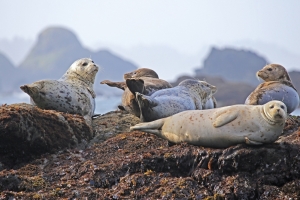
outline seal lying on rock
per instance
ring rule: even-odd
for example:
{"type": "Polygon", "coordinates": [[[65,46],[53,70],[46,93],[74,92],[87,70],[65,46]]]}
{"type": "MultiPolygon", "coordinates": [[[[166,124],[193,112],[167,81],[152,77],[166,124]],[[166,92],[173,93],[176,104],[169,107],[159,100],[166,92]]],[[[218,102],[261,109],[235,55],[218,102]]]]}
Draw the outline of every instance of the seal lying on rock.
{"type": "Polygon", "coordinates": [[[79,114],[84,117],[88,124],[91,124],[91,118],[94,113],[95,107],[95,99],[96,95],[93,89],[94,80],[99,68],[91,59],[87,58],[83,58],[74,62],[62,77],[58,80],[43,80],[35,82],[34,83],[21,86],[20,88],[31,97],[31,103],[43,109],[55,110],[68,113],[75,114],[79,114]]]}
{"type": "Polygon", "coordinates": [[[135,96],[135,92],[139,92],[146,95],[150,95],[156,91],[167,88],[171,88],[172,86],[167,81],[160,79],[155,71],[147,68],[142,68],[135,70],[135,71],[124,74],[124,82],[112,82],[108,80],[104,80],[99,84],[106,84],[109,86],[118,88],[124,90],[124,92],[122,96],[122,106],[119,106],[119,108],[124,109],[130,113],[138,117],[140,116],[140,110],[136,101],[135,96]]]}
{"type": "Polygon", "coordinates": [[[245,104],[252,105],[262,105],[272,100],[277,100],[281,101],[285,103],[287,107],[287,112],[290,113],[294,111],[299,105],[299,96],[296,89],[294,87],[286,69],[282,66],[277,64],[266,65],[262,70],[257,71],[257,77],[265,81],[258,86],[246,99],[245,104]]]}
{"type": "Polygon", "coordinates": [[[206,109],[206,107],[211,108],[213,100],[212,99],[212,95],[217,91],[216,87],[204,81],[200,81],[191,79],[188,79],[181,82],[178,86],[171,88],[160,90],[155,92],[150,96],[143,95],[137,92],[136,96],[140,109],[141,115],[140,117],[141,121],[151,121],[170,116],[177,113],[187,110],[199,110],[206,109]]]}
{"type": "Polygon", "coordinates": [[[139,130],[155,134],[174,143],[186,142],[195,145],[210,147],[222,148],[241,143],[245,143],[251,145],[260,145],[264,143],[274,143],[281,134],[283,130],[287,116],[287,112],[285,104],[280,101],[271,101],[263,105],[236,105],[213,109],[203,110],[185,111],[166,118],[147,123],[141,123],[129,128],[132,130],[139,130]]]}

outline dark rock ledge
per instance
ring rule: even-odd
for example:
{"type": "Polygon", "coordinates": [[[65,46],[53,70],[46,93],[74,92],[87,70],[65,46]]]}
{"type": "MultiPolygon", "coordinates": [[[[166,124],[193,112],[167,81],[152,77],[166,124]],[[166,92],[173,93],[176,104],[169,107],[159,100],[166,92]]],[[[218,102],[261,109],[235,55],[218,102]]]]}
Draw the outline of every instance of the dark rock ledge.
{"type": "Polygon", "coordinates": [[[295,117],[287,122],[283,136],[273,144],[254,147],[243,145],[232,146],[226,149],[216,149],[199,147],[186,144],[170,145],[167,141],[150,134],[136,131],[128,132],[130,126],[140,121],[131,115],[117,111],[108,113],[93,120],[93,132],[84,122],[82,117],[74,115],[42,110],[26,104],[16,104],[0,107],[0,199],[136,199],[300,199],[300,142],[299,131],[300,119],[295,117]]]}

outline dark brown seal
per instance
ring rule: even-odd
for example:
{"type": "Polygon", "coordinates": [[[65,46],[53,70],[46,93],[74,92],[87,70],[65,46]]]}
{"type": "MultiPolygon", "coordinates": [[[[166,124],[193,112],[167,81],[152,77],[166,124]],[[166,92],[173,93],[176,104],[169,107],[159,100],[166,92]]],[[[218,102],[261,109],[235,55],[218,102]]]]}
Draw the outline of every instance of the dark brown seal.
{"type": "Polygon", "coordinates": [[[140,117],[140,111],[139,107],[135,98],[135,91],[146,95],[150,95],[156,91],[167,88],[172,88],[171,84],[164,80],[160,79],[158,75],[154,70],[146,68],[141,68],[131,72],[124,74],[124,80],[126,81],[120,82],[114,82],[107,80],[102,81],[100,84],[106,84],[111,87],[116,87],[125,91],[122,96],[122,106],[119,106],[119,108],[124,109],[135,116],[140,117]]]}

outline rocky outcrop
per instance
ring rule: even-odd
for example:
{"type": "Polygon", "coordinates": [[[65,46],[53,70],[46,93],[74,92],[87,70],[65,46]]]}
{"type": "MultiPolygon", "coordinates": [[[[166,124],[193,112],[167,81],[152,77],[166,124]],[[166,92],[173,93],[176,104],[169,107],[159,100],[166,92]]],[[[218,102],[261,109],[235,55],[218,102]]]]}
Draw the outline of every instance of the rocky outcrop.
{"type": "Polygon", "coordinates": [[[24,60],[19,66],[19,70],[26,71],[26,73],[31,75],[25,80],[28,82],[21,82],[24,84],[43,79],[57,79],[61,77],[75,60],[86,57],[91,59],[101,67],[96,77],[94,88],[96,93],[109,95],[115,93],[119,94],[117,90],[99,84],[100,81],[105,80],[110,80],[121,81],[123,78],[123,74],[137,69],[137,66],[133,63],[119,56],[108,50],[103,49],[96,51],[91,51],[83,46],[76,35],[71,30],[61,27],[49,27],[42,31],[39,35],[35,44],[24,60]]]}
{"type": "Polygon", "coordinates": [[[241,50],[230,48],[225,48],[221,49],[212,47],[210,52],[206,59],[205,59],[203,63],[203,67],[195,70],[196,75],[200,75],[219,76],[229,81],[240,82],[249,84],[255,86],[259,83],[256,78],[256,72],[264,67],[268,61],[264,58],[256,53],[248,50],[241,50]]]}
{"type": "Polygon", "coordinates": [[[72,31],[62,27],[49,27],[42,31],[39,35],[34,45],[23,61],[20,64],[17,69],[0,51],[0,64],[1,68],[0,79],[0,94],[6,93],[11,94],[14,92],[21,92],[19,86],[44,79],[59,79],[67,70],[73,62],[81,58],[90,58],[101,67],[96,77],[94,89],[97,94],[111,95],[116,94],[121,95],[120,91],[117,89],[107,87],[99,84],[101,80],[106,80],[121,81],[123,78],[123,74],[132,71],[136,70],[138,66],[125,58],[119,56],[107,49],[102,49],[95,51],[91,51],[83,46],[76,35],[72,31]]]}
{"type": "MultiPolygon", "coordinates": [[[[56,199],[60,198],[73,199],[196,199],[300,199],[300,133],[299,129],[300,117],[291,117],[287,122],[283,134],[279,140],[272,144],[253,147],[242,144],[223,149],[205,148],[186,144],[172,145],[165,140],[150,134],[136,131],[128,132],[129,126],[138,122],[137,118],[120,111],[116,111],[100,116],[92,122],[95,136],[86,149],[68,148],[54,153],[41,155],[33,160],[0,170],[0,199],[18,198],[29,199],[56,199]]],[[[49,111],[54,116],[55,114],[49,111]]]]}
{"type": "Polygon", "coordinates": [[[93,136],[92,128],[87,125],[81,116],[48,110],[43,110],[31,105],[23,103],[25,104],[2,105],[0,108],[0,161],[3,165],[11,167],[32,159],[44,153],[53,153],[63,149],[87,145],[87,143],[93,136]]]}

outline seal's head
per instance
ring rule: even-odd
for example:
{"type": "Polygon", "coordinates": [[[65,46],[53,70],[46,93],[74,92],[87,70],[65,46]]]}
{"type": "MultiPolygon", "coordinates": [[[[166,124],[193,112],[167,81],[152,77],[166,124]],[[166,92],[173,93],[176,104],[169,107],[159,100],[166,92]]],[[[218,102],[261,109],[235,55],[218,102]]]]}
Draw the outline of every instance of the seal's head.
{"type": "Polygon", "coordinates": [[[267,82],[268,81],[287,81],[291,82],[291,80],[288,74],[288,73],[284,67],[278,64],[268,64],[270,65],[266,65],[263,69],[259,70],[256,74],[258,78],[262,79],[262,80],[267,82]]]}
{"type": "Polygon", "coordinates": [[[76,60],[70,67],[63,76],[62,79],[67,80],[76,78],[88,84],[89,85],[93,85],[95,78],[97,71],[98,73],[99,68],[91,59],[87,58],[81,58],[83,59],[76,60]]]}
{"type": "Polygon", "coordinates": [[[157,73],[153,70],[146,68],[140,68],[132,72],[126,73],[124,74],[124,78],[125,80],[131,78],[149,77],[154,78],[159,78],[157,73]]]}
{"type": "Polygon", "coordinates": [[[282,102],[281,101],[273,100],[274,101],[269,101],[269,102],[263,105],[263,116],[269,124],[283,124],[287,118],[287,109],[286,105],[282,102]]]}
{"type": "Polygon", "coordinates": [[[183,86],[187,88],[192,92],[197,94],[200,95],[201,98],[204,99],[210,98],[213,94],[215,94],[217,90],[216,86],[214,86],[204,81],[201,81],[193,79],[187,79],[179,83],[179,86],[183,86]]]}

